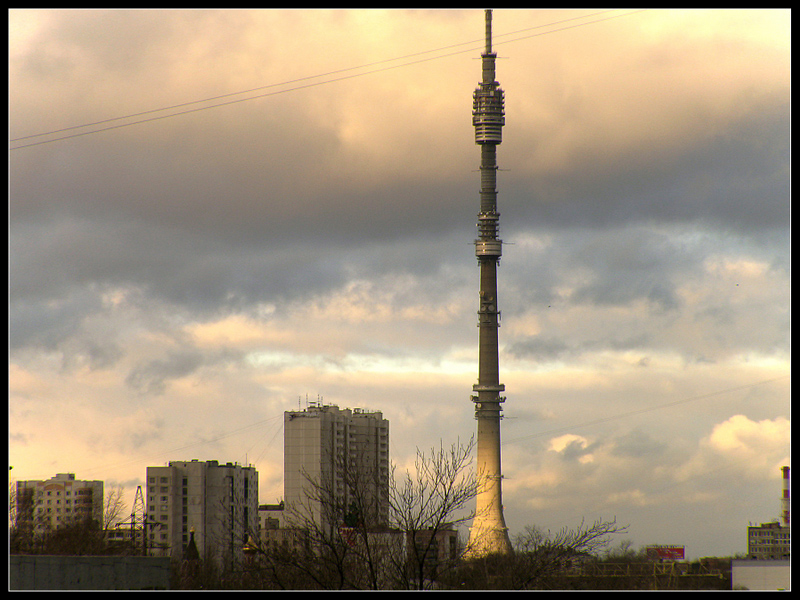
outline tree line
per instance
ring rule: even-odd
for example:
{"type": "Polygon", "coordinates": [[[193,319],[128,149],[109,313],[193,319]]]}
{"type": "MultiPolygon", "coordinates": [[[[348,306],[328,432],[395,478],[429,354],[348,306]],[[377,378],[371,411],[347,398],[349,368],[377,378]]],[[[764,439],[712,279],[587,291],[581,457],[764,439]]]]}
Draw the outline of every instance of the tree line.
{"type": "MultiPolygon", "coordinates": [[[[610,561],[641,561],[643,557],[633,551],[624,539],[615,550],[610,548],[612,540],[628,530],[613,520],[599,520],[552,532],[531,525],[512,538],[513,553],[501,555],[474,556],[460,528],[474,518],[474,500],[482,484],[482,475],[471,470],[474,439],[417,453],[414,466],[399,474],[392,466],[388,489],[375,485],[376,475],[352,457],[341,459],[339,479],[307,477],[306,500],[285,508],[280,538],[258,531],[249,531],[240,559],[224,562],[182,549],[173,560],[172,589],[354,590],[414,590],[433,589],[456,590],[608,589],[612,582],[587,579],[587,566],[610,561]]],[[[10,549],[12,553],[47,554],[138,554],[141,550],[132,543],[110,543],[106,534],[120,519],[123,505],[121,488],[109,494],[105,501],[103,522],[75,521],[57,529],[20,527],[10,513],[10,549]]],[[[635,581],[613,581],[621,589],[651,589],[659,583],[649,575],[635,581]]]]}

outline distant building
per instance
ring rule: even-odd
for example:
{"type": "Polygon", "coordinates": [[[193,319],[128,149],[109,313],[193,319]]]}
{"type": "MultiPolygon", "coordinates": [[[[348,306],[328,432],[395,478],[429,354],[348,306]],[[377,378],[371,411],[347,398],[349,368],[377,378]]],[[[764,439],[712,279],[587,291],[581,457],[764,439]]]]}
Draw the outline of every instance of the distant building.
{"type": "Polygon", "coordinates": [[[281,527],[283,520],[283,514],[285,503],[282,501],[277,504],[260,504],[258,507],[258,515],[259,531],[270,530],[281,527]]]}
{"type": "Polygon", "coordinates": [[[748,558],[759,560],[771,560],[788,559],[790,556],[790,527],[781,525],[778,521],[777,522],[763,523],[758,526],[748,526],[748,558]]]}
{"type": "Polygon", "coordinates": [[[284,413],[284,499],[287,512],[301,510],[318,525],[331,526],[348,525],[348,518],[367,519],[370,527],[384,525],[388,520],[389,459],[389,423],[380,413],[357,409],[341,409],[334,405],[312,405],[302,411],[288,411],[284,413]],[[310,497],[322,489],[339,514],[324,514],[332,511],[322,508],[319,502],[310,497]],[[354,491],[362,495],[358,502],[360,510],[372,513],[363,515],[347,515],[348,508],[356,502],[354,491]]]}
{"type": "Polygon", "coordinates": [[[21,531],[40,533],[50,529],[56,529],[78,521],[90,520],[102,527],[104,496],[104,485],[102,481],[95,480],[91,481],[76,480],[74,473],[58,474],[49,480],[38,480],[18,481],[16,488],[16,524],[21,531]]]}
{"type": "Polygon", "coordinates": [[[733,590],[749,590],[753,591],[786,590],[791,589],[791,569],[790,560],[740,560],[733,560],[731,565],[732,575],[731,586],[733,590]]]}
{"type": "Polygon", "coordinates": [[[408,532],[406,536],[408,561],[413,573],[419,572],[419,560],[423,561],[423,572],[430,578],[434,578],[447,567],[453,565],[459,557],[458,538],[458,532],[452,524],[447,524],[436,531],[430,530],[425,530],[414,532],[408,532]]]}
{"type": "Polygon", "coordinates": [[[279,548],[295,550],[307,547],[307,534],[299,529],[284,527],[284,501],[278,504],[270,505],[258,505],[259,537],[262,547],[266,550],[279,548]]]}
{"type": "Polygon", "coordinates": [[[133,528],[130,523],[122,523],[110,528],[106,532],[106,540],[111,547],[128,549],[132,547],[137,548],[137,541],[140,541],[141,533],[133,528]]]}
{"type": "Polygon", "coordinates": [[[147,544],[150,555],[164,555],[182,559],[193,535],[200,558],[218,559],[228,565],[241,561],[248,534],[254,534],[258,529],[258,476],[254,467],[229,463],[220,465],[217,461],[171,461],[167,467],[147,467],[147,498],[146,507],[148,539],[147,544]]]}
{"type": "Polygon", "coordinates": [[[781,521],[775,521],[755,526],[748,526],[748,559],[765,560],[782,560],[790,558],[790,467],[785,466],[781,468],[782,476],[782,491],[780,499],[781,505],[781,521]]]}

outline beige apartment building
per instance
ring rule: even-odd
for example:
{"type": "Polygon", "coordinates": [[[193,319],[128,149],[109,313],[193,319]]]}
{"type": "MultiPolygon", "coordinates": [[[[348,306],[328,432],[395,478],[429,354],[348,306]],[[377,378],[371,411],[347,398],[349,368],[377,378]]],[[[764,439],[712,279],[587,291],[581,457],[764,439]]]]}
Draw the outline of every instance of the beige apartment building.
{"type": "Polygon", "coordinates": [[[369,501],[359,501],[360,506],[370,505],[371,515],[363,515],[370,519],[370,526],[380,526],[388,521],[389,457],[389,423],[380,412],[361,409],[341,409],[336,405],[312,404],[302,411],[288,411],[284,413],[284,499],[287,515],[301,507],[317,523],[338,526],[346,519],[344,514],[324,515],[319,502],[310,501],[314,486],[321,486],[336,504],[346,510],[354,500],[354,482],[369,501]]]}
{"type": "Polygon", "coordinates": [[[102,527],[104,496],[104,481],[92,481],[76,480],[73,473],[62,473],[48,480],[38,480],[18,481],[16,487],[16,521],[19,528],[38,533],[51,529],[56,529],[78,521],[92,520],[102,527]]]}
{"type": "Polygon", "coordinates": [[[226,565],[236,564],[244,558],[243,550],[249,536],[258,532],[258,474],[254,467],[230,463],[221,464],[216,461],[170,461],[168,466],[147,468],[146,510],[149,554],[164,555],[182,559],[192,534],[201,558],[213,558],[226,565]]]}

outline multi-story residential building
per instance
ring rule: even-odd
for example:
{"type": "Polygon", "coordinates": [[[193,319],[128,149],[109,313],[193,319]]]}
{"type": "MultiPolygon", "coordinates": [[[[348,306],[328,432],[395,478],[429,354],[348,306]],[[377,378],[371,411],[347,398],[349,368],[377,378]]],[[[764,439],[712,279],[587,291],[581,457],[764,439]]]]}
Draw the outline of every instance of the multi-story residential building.
{"type": "Polygon", "coordinates": [[[389,423],[380,413],[358,409],[342,409],[334,405],[312,404],[303,411],[288,411],[284,413],[284,499],[287,512],[302,510],[319,525],[337,527],[354,518],[368,520],[370,528],[387,524],[388,518],[389,463],[389,423]],[[346,514],[349,507],[357,505],[359,511],[371,514],[346,514]],[[327,495],[327,506],[324,510],[318,497],[320,493],[327,495]],[[337,514],[331,514],[330,507],[339,507],[334,509],[337,514]]]}
{"type": "Polygon", "coordinates": [[[103,518],[104,488],[103,481],[92,481],[76,480],[74,473],[58,474],[49,480],[38,480],[18,481],[16,488],[16,521],[19,528],[26,531],[40,533],[50,529],[57,529],[72,523],[90,520],[101,526],[103,518]]]}
{"type": "Polygon", "coordinates": [[[216,558],[228,566],[243,559],[243,549],[249,537],[258,531],[258,476],[254,467],[229,463],[220,465],[217,461],[193,461],[171,461],[166,467],[147,467],[146,513],[147,517],[148,545],[151,554],[164,555],[181,558],[193,534],[200,558],[216,558]]]}

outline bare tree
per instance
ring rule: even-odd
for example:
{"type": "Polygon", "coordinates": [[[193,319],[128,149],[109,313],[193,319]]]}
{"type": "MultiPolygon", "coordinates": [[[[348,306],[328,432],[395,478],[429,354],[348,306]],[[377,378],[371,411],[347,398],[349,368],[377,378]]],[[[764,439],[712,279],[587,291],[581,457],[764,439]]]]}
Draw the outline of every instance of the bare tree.
{"type": "Polygon", "coordinates": [[[439,548],[442,533],[453,530],[460,524],[474,518],[474,511],[470,511],[465,507],[476,497],[479,487],[479,479],[471,469],[472,455],[475,445],[473,437],[466,444],[454,443],[446,450],[442,444],[439,448],[432,448],[428,456],[418,450],[413,472],[408,471],[399,479],[392,477],[390,488],[390,506],[394,525],[406,534],[408,541],[408,553],[407,566],[410,571],[404,587],[422,589],[433,584],[442,574],[442,570],[454,565],[459,556],[448,556],[449,560],[443,564],[440,558],[439,548]]]}
{"type": "Polygon", "coordinates": [[[393,466],[384,489],[375,483],[381,480],[364,461],[353,455],[337,458],[336,480],[326,474],[313,478],[307,475],[305,497],[284,509],[284,528],[295,532],[294,543],[270,546],[254,536],[249,547],[252,557],[249,579],[271,589],[408,589],[429,587],[457,557],[449,552],[447,562],[441,559],[441,534],[456,534],[455,526],[473,517],[466,507],[477,493],[478,483],[470,468],[474,443],[471,439],[467,444],[455,443],[448,449],[442,445],[428,454],[418,451],[413,469],[396,478],[393,466]]]}
{"type": "MultiPolygon", "coordinates": [[[[13,553],[44,554],[104,555],[116,552],[119,549],[109,546],[106,534],[109,529],[118,522],[120,515],[125,508],[123,487],[110,491],[103,500],[102,511],[102,522],[94,518],[93,511],[77,509],[68,515],[62,516],[59,527],[54,527],[48,514],[36,510],[32,491],[22,494],[23,498],[20,506],[16,507],[16,521],[10,536],[10,548],[13,553]]],[[[91,500],[86,504],[91,508],[91,500]]]]}
{"type": "Polygon", "coordinates": [[[549,530],[545,533],[535,527],[528,526],[523,533],[515,537],[515,547],[518,552],[529,553],[541,552],[543,550],[553,551],[557,549],[561,556],[571,555],[576,556],[596,556],[599,552],[609,547],[611,535],[621,534],[627,532],[627,526],[618,526],[615,519],[608,521],[598,519],[591,525],[587,526],[584,520],[574,531],[566,527],[553,534],[549,530]]]}
{"type": "Polygon", "coordinates": [[[107,531],[121,522],[121,516],[125,508],[124,493],[123,487],[120,484],[117,488],[108,492],[104,501],[102,529],[107,531]]]}
{"type": "Polygon", "coordinates": [[[514,555],[505,557],[490,555],[464,564],[457,580],[451,580],[451,584],[462,588],[485,589],[505,589],[516,590],[569,588],[566,582],[569,576],[578,572],[583,562],[596,559],[599,554],[607,548],[613,535],[627,533],[627,526],[619,526],[615,519],[608,521],[598,519],[588,526],[584,521],[575,529],[563,528],[555,533],[530,526],[514,538],[514,555]]]}
{"type": "Polygon", "coordinates": [[[387,555],[391,546],[393,533],[388,526],[386,504],[388,490],[372,461],[358,454],[359,449],[355,454],[344,454],[333,458],[331,472],[324,472],[316,479],[304,473],[307,482],[304,498],[286,507],[285,520],[287,527],[301,533],[297,539],[303,541],[289,550],[281,549],[270,557],[274,568],[276,561],[284,561],[284,570],[295,571],[292,581],[301,573],[317,589],[381,589],[387,586],[387,555]]]}

